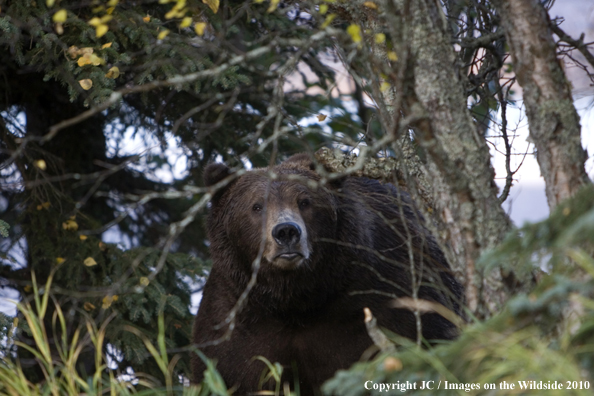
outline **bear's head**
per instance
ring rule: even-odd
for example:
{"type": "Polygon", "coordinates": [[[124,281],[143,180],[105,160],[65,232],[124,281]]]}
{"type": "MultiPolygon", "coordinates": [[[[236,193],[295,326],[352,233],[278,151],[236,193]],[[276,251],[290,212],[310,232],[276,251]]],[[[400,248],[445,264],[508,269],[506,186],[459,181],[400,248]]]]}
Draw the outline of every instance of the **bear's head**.
{"type": "MultiPolygon", "coordinates": [[[[231,267],[227,271],[239,271],[244,274],[250,274],[254,260],[260,260],[259,280],[274,282],[298,273],[312,271],[333,248],[321,248],[327,241],[336,238],[337,212],[335,197],[330,188],[321,185],[319,176],[315,171],[311,159],[304,153],[292,157],[277,166],[249,171],[216,191],[211,202],[211,210],[208,225],[211,253],[216,266],[219,261],[231,267]]],[[[223,164],[214,163],[207,166],[204,175],[205,185],[212,186],[224,180],[229,181],[232,177],[228,168],[223,164]]]]}

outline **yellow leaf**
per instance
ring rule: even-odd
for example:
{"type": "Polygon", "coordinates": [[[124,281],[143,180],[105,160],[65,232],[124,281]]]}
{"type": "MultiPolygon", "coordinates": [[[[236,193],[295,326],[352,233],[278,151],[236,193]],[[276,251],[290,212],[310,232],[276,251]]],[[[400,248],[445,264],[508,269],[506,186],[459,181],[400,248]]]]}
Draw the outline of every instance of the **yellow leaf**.
{"type": "Polygon", "coordinates": [[[158,40],[163,40],[170,32],[171,31],[167,29],[160,32],[157,37],[158,40]]]}
{"type": "Polygon", "coordinates": [[[106,13],[110,15],[112,14],[115,9],[115,7],[109,7],[108,9],[107,7],[106,13]]]}
{"type": "Polygon", "coordinates": [[[104,15],[101,19],[100,17],[100,22],[104,24],[107,23],[113,19],[113,16],[111,15],[104,15]]]}
{"type": "Polygon", "coordinates": [[[320,121],[320,122],[325,120],[327,117],[327,115],[323,114],[319,114],[317,117],[318,121],[320,121]]]}
{"type": "Polygon", "coordinates": [[[83,67],[83,66],[91,64],[95,66],[106,63],[104,59],[92,53],[85,53],[78,59],[77,63],[79,67],[83,67]]]}
{"type": "Polygon", "coordinates": [[[92,54],[94,52],[93,48],[89,47],[85,47],[81,49],[80,48],[80,53],[85,54],[92,54]]]}
{"type": "Polygon", "coordinates": [[[63,24],[61,23],[56,23],[55,28],[57,34],[60,35],[64,33],[63,24]]]}
{"type": "Polygon", "coordinates": [[[46,162],[42,159],[40,159],[34,162],[35,167],[36,167],[41,170],[46,170],[47,166],[46,162]]]}
{"type": "Polygon", "coordinates": [[[77,230],[78,228],[78,224],[73,220],[68,220],[62,224],[64,230],[77,230]]]}
{"type": "Polygon", "coordinates": [[[355,24],[351,24],[347,29],[347,32],[351,37],[354,43],[360,43],[362,40],[361,28],[357,25],[355,24]]]}
{"type": "Polygon", "coordinates": [[[64,9],[62,9],[58,11],[53,15],[53,21],[58,23],[62,23],[66,21],[67,17],[67,11],[64,9]]]}
{"type": "Polygon", "coordinates": [[[79,237],[81,241],[86,241],[84,240],[88,239],[88,236],[84,235],[80,235],[79,237]]]}
{"type": "Polygon", "coordinates": [[[326,14],[326,13],[328,10],[328,6],[327,4],[323,4],[319,6],[319,13],[322,15],[326,14]]]}
{"type": "Polygon", "coordinates": [[[52,204],[48,201],[45,202],[40,205],[45,209],[48,209],[51,205],[52,204]]]}
{"type": "Polygon", "coordinates": [[[181,18],[185,16],[185,11],[183,10],[174,10],[176,9],[172,10],[172,18],[181,18]]]}
{"type": "Polygon", "coordinates": [[[89,302],[85,302],[83,308],[87,311],[91,311],[95,309],[96,308],[93,304],[89,302]]]}
{"type": "Polygon", "coordinates": [[[101,20],[97,17],[95,17],[88,21],[88,24],[95,27],[101,24],[101,20]]]}
{"type": "MultiPolygon", "coordinates": [[[[219,0],[202,0],[203,3],[208,5],[211,10],[216,14],[218,12],[219,6],[219,0]]],[[[278,2],[278,0],[277,0],[277,4],[278,2]]],[[[271,0],[274,1],[276,0],[271,0]]]]}
{"type": "Polygon", "coordinates": [[[78,59],[77,63],[79,67],[84,67],[82,66],[88,65],[92,63],[90,59],[90,55],[86,54],[85,54],[78,59]]]}
{"type": "Polygon", "coordinates": [[[271,0],[271,3],[268,9],[267,10],[268,13],[270,13],[276,10],[277,7],[280,2],[280,0],[271,0]]]}
{"type": "Polygon", "coordinates": [[[112,42],[109,42],[101,46],[101,49],[110,48],[112,46],[112,42]]]}
{"type": "Polygon", "coordinates": [[[184,17],[182,21],[179,26],[181,28],[185,28],[190,26],[192,22],[192,18],[190,17],[184,17]]]}
{"type": "Polygon", "coordinates": [[[108,309],[111,305],[112,302],[110,298],[109,301],[106,296],[103,300],[102,307],[104,309],[108,309]]]}
{"type": "Polygon", "coordinates": [[[70,46],[67,51],[71,58],[74,59],[80,54],[79,49],[79,48],[75,46],[70,46]]]}
{"type": "Polygon", "coordinates": [[[203,36],[204,32],[207,25],[205,22],[197,22],[195,25],[195,31],[199,36],[203,36]]]}
{"type": "Polygon", "coordinates": [[[140,284],[144,286],[147,286],[150,282],[148,278],[146,277],[141,277],[140,280],[140,284]]]}
{"type": "Polygon", "coordinates": [[[386,90],[390,89],[391,85],[390,84],[386,82],[382,82],[381,87],[380,85],[380,90],[383,92],[388,91],[386,90]]]}
{"type": "Polygon", "coordinates": [[[83,262],[85,266],[90,267],[97,265],[97,262],[91,257],[87,257],[83,262]]]}
{"type": "Polygon", "coordinates": [[[110,7],[114,7],[118,5],[119,1],[120,0],[110,0],[107,2],[107,6],[110,7]]]}
{"type": "Polygon", "coordinates": [[[152,18],[148,15],[142,18],[144,22],[149,22],[151,19],[152,18]]]}
{"type": "Polygon", "coordinates": [[[173,9],[171,10],[165,14],[165,19],[171,19],[177,16],[177,11],[173,9]]]}
{"type": "Polygon", "coordinates": [[[381,33],[379,33],[375,35],[375,41],[377,44],[381,44],[385,42],[386,38],[385,34],[381,33]]]}
{"type": "Polygon", "coordinates": [[[370,1],[367,1],[363,3],[364,6],[369,8],[372,9],[378,9],[378,7],[374,2],[370,1]]]}
{"type": "Polygon", "coordinates": [[[83,79],[78,81],[81,86],[84,90],[88,90],[92,88],[93,83],[91,79],[83,79]]]}
{"type": "Polygon", "coordinates": [[[38,211],[43,209],[42,205],[37,205],[36,209],[38,210],[38,211]]]}
{"type": "Polygon", "coordinates": [[[102,303],[102,308],[105,309],[109,308],[111,306],[112,302],[114,302],[118,300],[118,296],[116,295],[112,296],[107,296],[103,298],[102,303]]]}
{"type": "Polygon", "coordinates": [[[336,17],[336,14],[329,14],[326,18],[322,25],[321,24],[321,29],[324,29],[328,27],[336,17]]]}
{"type": "Polygon", "coordinates": [[[90,56],[90,60],[92,65],[97,66],[105,63],[104,59],[94,54],[91,54],[90,56]]]}
{"type": "Polygon", "coordinates": [[[119,68],[115,66],[108,70],[108,73],[104,76],[107,78],[115,79],[119,77],[120,73],[119,68]]]}
{"type": "Polygon", "coordinates": [[[393,61],[397,61],[398,59],[396,52],[392,51],[389,51],[387,54],[389,60],[393,61]]]}
{"type": "Polygon", "coordinates": [[[255,5],[256,4],[260,4],[264,2],[266,0],[254,0],[255,5]]]}
{"type": "Polygon", "coordinates": [[[390,356],[385,359],[383,363],[384,369],[387,372],[398,371],[402,370],[403,366],[402,361],[396,358],[390,356]]]}
{"type": "Polygon", "coordinates": [[[26,292],[30,292],[32,289],[31,285],[27,285],[25,286],[24,287],[24,291],[26,292]]]}
{"type": "Polygon", "coordinates": [[[55,261],[57,262],[55,263],[59,265],[65,262],[66,261],[65,259],[61,257],[57,257],[55,261]]]}
{"type": "Polygon", "coordinates": [[[46,3],[47,7],[51,7],[55,4],[55,0],[46,0],[46,3]]]}
{"type": "Polygon", "coordinates": [[[101,24],[96,27],[96,37],[99,38],[106,34],[108,30],[109,30],[107,25],[101,24]]]}

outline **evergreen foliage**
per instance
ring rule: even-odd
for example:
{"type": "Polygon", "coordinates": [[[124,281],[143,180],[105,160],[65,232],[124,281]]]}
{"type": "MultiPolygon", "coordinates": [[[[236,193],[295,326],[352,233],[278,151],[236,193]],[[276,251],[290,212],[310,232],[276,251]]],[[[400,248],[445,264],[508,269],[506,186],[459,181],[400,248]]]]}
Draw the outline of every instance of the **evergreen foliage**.
{"type": "Polygon", "coordinates": [[[4,237],[8,237],[9,235],[9,231],[8,231],[10,227],[8,223],[7,223],[2,220],[0,220],[0,236],[4,237]]]}

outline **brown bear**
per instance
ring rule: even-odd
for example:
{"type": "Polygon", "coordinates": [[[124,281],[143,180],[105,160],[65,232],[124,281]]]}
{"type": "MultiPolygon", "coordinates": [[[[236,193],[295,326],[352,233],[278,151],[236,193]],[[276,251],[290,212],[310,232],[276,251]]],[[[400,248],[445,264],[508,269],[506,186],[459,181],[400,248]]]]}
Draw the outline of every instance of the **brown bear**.
{"type": "MultiPolygon", "coordinates": [[[[392,185],[360,177],[347,177],[322,184],[309,155],[299,154],[274,167],[251,170],[216,192],[212,200],[207,226],[213,264],[194,325],[193,342],[208,357],[213,359],[227,386],[240,395],[274,387],[272,382],[261,384],[266,365],[256,357],[261,356],[284,367],[282,380],[304,395],[317,394],[322,383],[340,369],[346,369],[360,358],[373,344],[364,324],[364,308],[369,307],[380,326],[405,337],[415,339],[419,325],[425,340],[450,339],[456,337],[456,326],[436,313],[424,313],[418,322],[410,310],[393,308],[395,298],[414,296],[440,304],[459,314],[461,310],[462,288],[452,275],[444,256],[433,238],[421,224],[420,216],[412,207],[410,197],[392,185]],[[255,267],[258,271],[255,283],[241,304],[237,304],[251,279],[255,267]]],[[[231,175],[224,164],[211,164],[206,167],[204,177],[206,186],[212,186],[231,175]]],[[[192,355],[193,382],[201,381],[205,365],[197,355],[192,355]]]]}

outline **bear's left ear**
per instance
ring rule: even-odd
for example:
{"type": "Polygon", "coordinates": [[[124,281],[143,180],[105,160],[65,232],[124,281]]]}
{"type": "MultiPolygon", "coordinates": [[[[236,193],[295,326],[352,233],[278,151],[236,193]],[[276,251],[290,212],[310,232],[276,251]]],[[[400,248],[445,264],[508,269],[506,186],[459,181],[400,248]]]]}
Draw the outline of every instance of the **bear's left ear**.
{"type": "Polygon", "coordinates": [[[292,156],[286,160],[281,164],[294,164],[301,167],[311,170],[316,170],[315,164],[312,159],[310,155],[306,153],[300,153],[292,156]]]}
{"type": "Polygon", "coordinates": [[[204,182],[206,187],[209,187],[221,181],[230,175],[229,168],[225,164],[219,163],[211,163],[206,166],[203,175],[204,182]]]}

